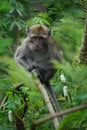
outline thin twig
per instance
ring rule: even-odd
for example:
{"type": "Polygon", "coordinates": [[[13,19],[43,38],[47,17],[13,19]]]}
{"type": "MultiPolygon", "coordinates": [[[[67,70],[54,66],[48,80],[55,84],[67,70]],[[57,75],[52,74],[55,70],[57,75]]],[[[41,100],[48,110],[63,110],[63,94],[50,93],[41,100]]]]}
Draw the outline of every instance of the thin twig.
{"type": "MultiPolygon", "coordinates": [[[[0,106],[0,109],[3,109],[4,105],[8,98],[8,96],[5,96],[0,106]]],[[[19,90],[20,87],[23,86],[23,83],[19,83],[15,85],[14,88],[15,90],[19,90]]]]}
{"type": "Polygon", "coordinates": [[[5,96],[0,106],[0,110],[3,109],[4,109],[4,105],[8,98],[9,97],[5,96]]]}
{"type": "Polygon", "coordinates": [[[15,85],[14,84],[14,89],[17,90],[24,85],[23,83],[19,83],[15,85]]]}

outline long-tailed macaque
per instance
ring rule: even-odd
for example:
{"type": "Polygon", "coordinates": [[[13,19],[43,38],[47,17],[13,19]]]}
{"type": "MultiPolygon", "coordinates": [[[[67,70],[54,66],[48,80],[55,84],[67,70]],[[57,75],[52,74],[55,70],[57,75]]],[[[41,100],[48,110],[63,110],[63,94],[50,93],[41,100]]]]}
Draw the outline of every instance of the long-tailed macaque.
{"type": "MultiPolygon", "coordinates": [[[[23,42],[18,48],[15,54],[15,58],[18,64],[19,64],[24,67],[27,71],[32,72],[30,71],[34,70],[36,71],[41,82],[41,83],[45,84],[46,88],[47,88],[53,102],[55,108],[58,113],[60,111],[60,107],[56,99],[52,89],[50,85],[49,81],[53,76],[57,70],[53,67],[53,63],[50,61],[53,59],[58,60],[56,61],[61,62],[61,55],[60,51],[58,51],[54,40],[53,39],[51,35],[51,30],[44,25],[40,24],[38,24],[27,28],[27,34],[28,34],[27,38],[25,38],[23,42]]],[[[62,120],[62,117],[61,118],[62,120]]]]}

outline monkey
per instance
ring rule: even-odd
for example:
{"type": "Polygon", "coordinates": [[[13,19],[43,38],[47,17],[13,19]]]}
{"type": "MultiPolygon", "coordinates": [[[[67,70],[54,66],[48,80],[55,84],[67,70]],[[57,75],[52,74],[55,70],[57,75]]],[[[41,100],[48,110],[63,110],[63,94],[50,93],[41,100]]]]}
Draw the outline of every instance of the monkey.
{"type": "MultiPolygon", "coordinates": [[[[52,62],[50,61],[54,59],[61,63],[62,57],[60,52],[57,48],[56,44],[52,36],[51,35],[51,29],[50,29],[46,26],[42,24],[37,24],[30,27],[27,27],[26,32],[27,32],[27,36],[22,43],[18,48],[15,53],[15,59],[17,63],[23,67],[29,72],[35,70],[41,82],[41,83],[45,85],[47,89],[49,94],[50,94],[51,99],[57,112],[60,112],[61,110],[59,105],[53,92],[52,88],[50,84],[50,80],[54,75],[56,73],[57,69],[55,69],[52,62]]],[[[62,117],[58,119],[61,120],[64,118],[62,117]]]]}

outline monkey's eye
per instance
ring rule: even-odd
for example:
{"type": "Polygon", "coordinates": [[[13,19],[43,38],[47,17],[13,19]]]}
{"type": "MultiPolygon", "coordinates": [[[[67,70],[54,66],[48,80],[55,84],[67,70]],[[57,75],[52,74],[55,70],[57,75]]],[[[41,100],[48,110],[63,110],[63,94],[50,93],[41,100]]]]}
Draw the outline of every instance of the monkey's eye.
{"type": "Polygon", "coordinates": [[[44,40],[44,37],[40,36],[35,36],[30,39],[31,43],[35,43],[35,41],[40,41],[44,40]]]}
{"type": "Polygon", "coordinates": [[[44,40],[44,37],[40,36],[39,37],[40,40],[44,40]]]}
{"type": "Polygon", "coordinates": [[[39,37],[32,37],[31,40],[35,40],[39,37]]]}
{"type": "Polygon", "coordinates": [[[39,37],[34,36],[33,39],[37,39],[39,37]]]}
{"type": "Polygon", "coordinates": [[[36,37],[32,37],[30,40],[31,43],[35,43],[36,37]]]}

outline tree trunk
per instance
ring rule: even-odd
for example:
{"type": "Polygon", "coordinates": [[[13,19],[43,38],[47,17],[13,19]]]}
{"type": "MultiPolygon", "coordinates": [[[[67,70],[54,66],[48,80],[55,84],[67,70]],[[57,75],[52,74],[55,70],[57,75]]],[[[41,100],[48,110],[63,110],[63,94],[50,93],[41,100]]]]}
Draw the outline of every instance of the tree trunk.
{"type": "Polygon", "coordinates": [[[80,60],[85,64],[87,64],[87,17],[86,15],[85,28],[82,40],[82,45],[80,51],[80,60]]]}

